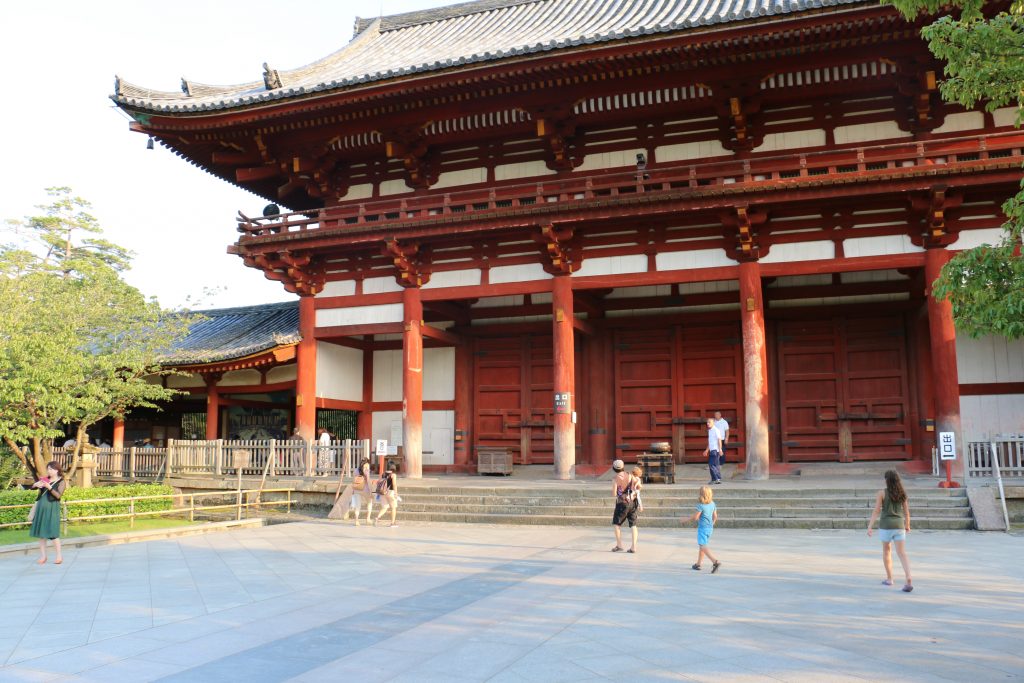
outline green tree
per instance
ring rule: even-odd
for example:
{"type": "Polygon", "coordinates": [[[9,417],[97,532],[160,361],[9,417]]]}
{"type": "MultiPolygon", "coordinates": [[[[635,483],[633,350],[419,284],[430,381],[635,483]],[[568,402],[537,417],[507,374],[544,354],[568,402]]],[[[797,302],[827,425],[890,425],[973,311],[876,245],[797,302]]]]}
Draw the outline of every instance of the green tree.
{"type": "MultiPolygon", "coordinates": [[[[989,111],[1006,106],[1017,106],[1017,127],[1024,118],[1024,0],[1015,0],[1007,9],[1004,3],[987,3],[983,0],[890,0],[892,4],[910,20],[922,13],[940,17],[921,31],[932,53],[946,63],[940,91],[944,99],[971,108],[982,102],[989,111]]],[[[987,334],[997,334],[1013,339],[1024,336],[1024,260],[1021,256],[1021,241],[1024,228],[1024,184],[1021,191],[1002,205],[1007,219],[999,244],[966,250],[955,256],[944,268],[933,290],[937,299],[950,299],[958,329],[975,337],[987,334]]]]}
{"type": "Polygon", "coordinates": [[[69,475],[77,468],[87,428],[106,417],[122,415],[133,406],[151,407],[177,393],[161,386],[159,358],[188,328],[184,314],[163,312],[156,301],[148,299],[122,279],[121,273],[130,263],[131,253],[99,237],[101,229],[88,211],[90,205],[66,188],[49,188],[53,202],[40,208],[43,214],[7,223],[9,234],[0,249],[0,437],[34,475],[41,475],[50,456],[50,443],[67,425],[76,429],[76,447],[69,475]]]}

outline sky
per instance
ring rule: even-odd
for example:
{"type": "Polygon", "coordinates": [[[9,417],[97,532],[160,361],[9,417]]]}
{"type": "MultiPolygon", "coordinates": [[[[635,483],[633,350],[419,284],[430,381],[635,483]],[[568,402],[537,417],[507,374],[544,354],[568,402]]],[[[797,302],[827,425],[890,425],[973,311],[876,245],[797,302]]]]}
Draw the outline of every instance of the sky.
{"type": "Polygon", "coordinates": [[[128,131],[129,118],[110,101],[116,75],[131,83],[158,90],[178,91],[182,77],[206,84],[234,84],[262,79],[262,63],[279,70],[297,68],[326,56],[350,41],[356,16],[379,16],[453,4],[442,0],[288,0],[178,0],[171,2],[108,0],[53,0],[45,2],[0,2],[0,24],[5,30],[0,46],[0,77],[5,97],[0,145],[0,222],[40,214],[36,207],[47,203],[46,187],[67,186],[90,203],[106,238],[136,253],[126,280],[168,308],[220,308],[292,300],[296,297],[225,251],[236,240],[235,217],[239,210],[249,215],[259,215],[267,201],[203,172],[164,148],[146,149],[146,136],[128,131]]]}

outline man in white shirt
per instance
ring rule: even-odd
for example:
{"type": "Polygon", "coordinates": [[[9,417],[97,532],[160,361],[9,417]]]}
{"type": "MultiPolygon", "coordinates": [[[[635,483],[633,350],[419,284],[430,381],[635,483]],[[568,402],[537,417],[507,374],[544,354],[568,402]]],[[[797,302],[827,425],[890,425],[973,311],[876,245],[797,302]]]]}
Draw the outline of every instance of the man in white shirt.
{"type": "Polygon", "coordinates": [[[721,484],[720,463],[720,457],[722,445],[722,436],[715,425],[715,419],[710,417],[706,421],[708,432],[708,447],[704,450],[704,454],[708,459],[708,463],[711,479],[708,484],[721,484]]]}
{"type": "Polygon", "coordinates": [[[722,441],[720,455],[720,465],[725,463],[726,450],[729,434],[729,424],[723,417],[721,411],[716,411],[714,415],[715,417],[715,426],[721,434],[722,441]]]}
{"type": "Polygon", "coordinates": [[[332,436],[328,430],[321,428],[319,430],[317,462],[317,474],[321,476],[325,476],[329,474],[329,470],[333,467],[333,461],[335,453],[334,450],[329,448],[332,441],[332,436]]]}

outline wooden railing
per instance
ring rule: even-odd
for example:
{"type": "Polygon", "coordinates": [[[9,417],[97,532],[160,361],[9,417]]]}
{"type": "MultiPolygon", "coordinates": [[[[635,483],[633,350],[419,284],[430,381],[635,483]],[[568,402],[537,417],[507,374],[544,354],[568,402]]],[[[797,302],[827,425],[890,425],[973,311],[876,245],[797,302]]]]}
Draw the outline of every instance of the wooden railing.
{"type": "Polygon", "coordinates": [[[363,202],[348,202],[313,211],[252,218],[239,212],[240,243],[281,234],[321,230],[360,230],[369,225],[413,223],[427,219],[472,215],[483,217],[497,212],[549,204],[585,203],[590,200],[647,193],[652,200],[661,194],[718,189],[761,191],[792,186],[890,178],[972,169],[996,163],[1003,167],[1024,162],[1024,130],[998,133],[773,156],[742,160],[733,159],[700,163],[667,164],[642,170],[604,172],[558,180],[363,202]]]}
{"type": "MultiPolygon", "coordinates": [[[[131,447],[126,449],[100,448],[90,451],[88,455],[96,464],[96,476],[110,480],[143,481],[160,481],[166,476],[167,448],[143,447],[131,447]]],[[[66,472],[72,463],[73,449],[59,447],[53,449],[53,458],[66,472]]]]}
{"type": "Polygon", "coordinates": [[[986,440],[968,441],[967,446],[967,457],[965,467],[967,479],[994,478],[998,469],[1004,478],[1024,478],[1024,433],[1014,435],[997,435],[986,440]]]}

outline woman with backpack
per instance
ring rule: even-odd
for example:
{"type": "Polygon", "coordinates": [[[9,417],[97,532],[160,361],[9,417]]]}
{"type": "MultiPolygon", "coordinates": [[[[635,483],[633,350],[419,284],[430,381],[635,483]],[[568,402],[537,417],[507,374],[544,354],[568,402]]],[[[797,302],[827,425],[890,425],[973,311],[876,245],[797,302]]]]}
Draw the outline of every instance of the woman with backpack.
{"type": "Polygon", "coordinates": [[[397,479],[393,469],[389,468],[381,479],[377,483],[375,490],[377,501],[383,506],[379,514],[373,521],[375,526],[390,508],[391,520],[390,527],[396,527],[397,503],[398,505],[397,479]]]}
{"type": "Polygon", "coordinates": [[[615,498],[615,506],[613,514],[613,525],[616,541],[616,545],[612,548],[612,552],[622,552],[621,525],[628,520],[632,537],[632,544],[628,553],[637,553],[638,530],[637,523],[638,508],[637,495],[641,486],[640,479],[626,472],[623,461],[618,459],[613,462],[612,468],[615,473],[613,480],[613,494],[615,498]]]}
{"type": "Polygon", "coordinates": [[[370,458],[364,458],[360,464],[358,474],[355,475],[352,486],[353,488],[349,508],[345,513],[343,519],[348,519],[350,514],[354,514],[355,520],[355,526],[359,526],[360,511],[363,498],[365,498],[367,505],[366,523],[370,523],[371,519],[373,500],[370,481],[370,458]]]}

